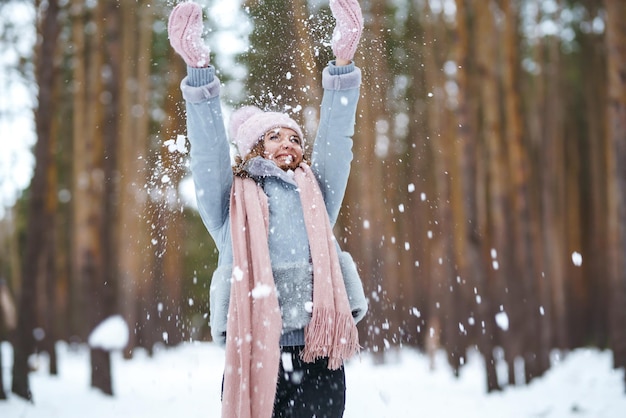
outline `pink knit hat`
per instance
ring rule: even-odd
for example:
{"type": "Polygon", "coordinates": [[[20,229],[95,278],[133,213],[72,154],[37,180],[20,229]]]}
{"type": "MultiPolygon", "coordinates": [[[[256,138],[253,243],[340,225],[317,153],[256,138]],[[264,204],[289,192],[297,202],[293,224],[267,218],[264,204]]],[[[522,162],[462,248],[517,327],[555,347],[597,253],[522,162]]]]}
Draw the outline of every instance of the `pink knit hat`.
{"type": "Polygon", "coordinates": [[[234,112],[231,116],[229,126],[229,133],[231,140],[236,146],[239,156],[244,157],[248,154],[265,133],[275,128],[289,128],[296,132],[302,141],[304,141],[304,137],[301,129],[297,123],[286,114],[277,112],[266,112],[255,106],[244,106],[234,112]]]}

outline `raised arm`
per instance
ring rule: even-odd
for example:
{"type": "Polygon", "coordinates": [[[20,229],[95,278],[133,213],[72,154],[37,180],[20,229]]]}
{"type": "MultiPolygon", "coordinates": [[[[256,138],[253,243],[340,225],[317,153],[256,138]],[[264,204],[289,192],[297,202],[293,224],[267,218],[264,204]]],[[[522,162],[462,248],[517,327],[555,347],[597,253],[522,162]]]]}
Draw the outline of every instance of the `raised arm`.
{"type": "Polygon", "coordinates": [[[181,88],[186,104],[188,138],[191,144],[191,171],[194,182],[200,215],[207,228],[216,242],[218,248],[227,241],[225,224],[228,218],[229,197],[232,180],[229,146],[226,135],[219,98],[220,83],[210,62],[210,51],[202,38],[203,27],[201,6],[193,2],[184,2],[179,4],[172,10],[168,23],[168,34],[172,47],[187,63],[187,75],[181,83],[181,88]]]}
{"type": "Polygon", "coordinates": [[[331,10],[336,21],[331,43],[336,59],[324,69],[322,80],[324,91],[320,113],[320,123],[313,150],[312,160],[312,168],[316,175],[324,197],[331,224],[336,222],[346,189],[352,158],[352,137],[354,133],[355,117],[362,74],[352,61],[363,29],[363,20],[358,0],[330,0],[331,10]]]}

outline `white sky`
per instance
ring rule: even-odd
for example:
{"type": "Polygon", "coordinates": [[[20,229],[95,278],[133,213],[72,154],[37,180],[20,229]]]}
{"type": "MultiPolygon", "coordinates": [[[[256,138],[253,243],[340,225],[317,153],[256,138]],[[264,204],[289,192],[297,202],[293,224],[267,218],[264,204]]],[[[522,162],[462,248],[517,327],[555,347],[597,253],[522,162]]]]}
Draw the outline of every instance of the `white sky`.
{"type": "Polygon", "coordinates": [[[8,22],[16,26],[16,31],[19,35],[14,42],[0,42],[0,107],[0,219],[4,217],[6,208],[11,207],[23,189],[27,187],[30,181],[34,165],[34,159],[31,150],[35,142],[33,109],[35,102],[35,91],[25,83],[22,77],[13,70],[21,58],[30,56],[35,39],[34,18],[34,9],[29,2],[8,3],[3,6],[3,12],[0,18],[0,31],[4,32],[8,22]]]}

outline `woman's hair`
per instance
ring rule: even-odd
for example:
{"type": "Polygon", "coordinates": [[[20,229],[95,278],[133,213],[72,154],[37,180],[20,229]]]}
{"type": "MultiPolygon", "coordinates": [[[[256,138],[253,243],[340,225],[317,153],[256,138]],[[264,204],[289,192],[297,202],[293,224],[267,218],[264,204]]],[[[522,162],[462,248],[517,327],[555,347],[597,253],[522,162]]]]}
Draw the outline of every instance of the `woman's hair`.
{"type": "Polygon", "coordinates": [[[264,151],[265,151],[263,138],[260,138],[247,155],[243,158],[239,155],[235,155],[235,164],[232,169],[234,174],[241,177],[247,177],[248,175],[244,168],[246,163],[251,159],[258,156],[264,157],[264,151]]]}

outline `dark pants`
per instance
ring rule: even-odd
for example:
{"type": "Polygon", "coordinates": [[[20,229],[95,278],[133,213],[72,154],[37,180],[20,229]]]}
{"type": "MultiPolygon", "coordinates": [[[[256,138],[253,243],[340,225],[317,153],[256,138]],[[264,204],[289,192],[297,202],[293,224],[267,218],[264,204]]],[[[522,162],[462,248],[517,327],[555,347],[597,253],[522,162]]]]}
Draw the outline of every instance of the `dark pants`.
{"type": "Polygon", "coordinates": [[[327,365],[327,359],[320,359],[313,363],[305,363],[300,358],[300,353],[303,347],[283,347],[278,379],[273,418],[342,418],[345,406],[345,374],[343,366],[337,370],[328,370],[327,365]]]}

